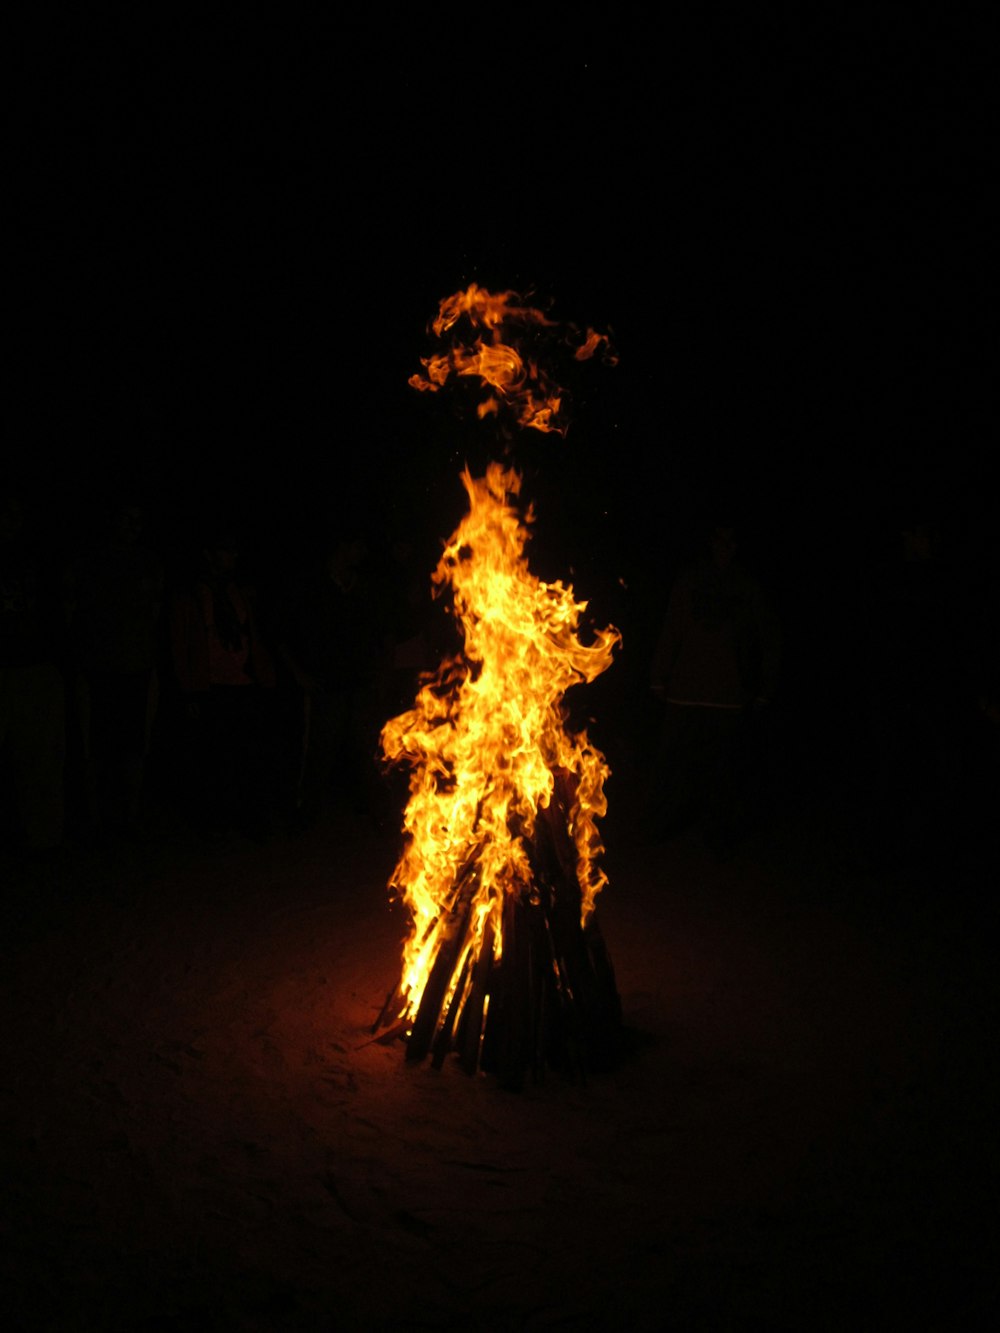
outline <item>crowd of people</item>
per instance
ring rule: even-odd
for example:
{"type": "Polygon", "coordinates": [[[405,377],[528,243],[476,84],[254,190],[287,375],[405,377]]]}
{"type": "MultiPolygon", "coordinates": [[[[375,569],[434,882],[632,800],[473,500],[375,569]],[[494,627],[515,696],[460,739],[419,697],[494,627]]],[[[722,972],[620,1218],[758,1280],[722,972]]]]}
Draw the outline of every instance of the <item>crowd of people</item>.
{"type": "MultiPolygon", "coordinates": [[[[431,614],[429,569],[402,540],[378,540],[341,523],[330,536],[309,534],[280,560],[268,560],[238,514],[211,512],[182,540],[133,495],[113,494],[95,507],[92,531],[61,540],[37,496],[7,493],[0,504],[0,813],[3,847],[45,852],[68,838],[144,836],[153,810],[168,806],[207,839],[234,834],[265,841],[278,821],[305,830],[332,807],[379,821],[399,802],[378,761],[378,733],[386,720],[411,704],[419,672],[435,667],[443,650],[431,614]]],[[[970,617],[935,524],[907,520],[896,524],[884,561],[870,573],[852,626],[829,627],[831,651],[849,637],[865,670],[842,674],[843,709],[804,697],[800,623],[789,626],[775,590],[743,559],[739,526],[721,514],[710,514],[685,558],[674,560],[659,608],[645,608],[658,627],[648,646],[648,689],[615,714],[642,758],[636,800],[646,838],[659,842],[696,827],[716,855],[731,856],[759,819],[775,731],[807,731],[806,713],[826,714],[829,734],[809,732],[814,747],[837,750],[833,735],[852,712],[854,819],[860,844],[887,861],[919,854],[935,829],[953,829],[971,794],[996,782],[999,702],[987,605],[970,617]]]]}
{"type": "Polygon", "coordinates": [[[902,504],[887,511],[833,569],[814,552],[800,576],[772,588],[742,560],[740,531],[729,519],[704,523],[694,549],[676,571],[650,665],[650,684],[661,713],[650,762],[644,830],[655,841],[698,825],[708,848],[726,859],[769,813],[776,792],[791,803],[811,792],[856,866],[875,871],[954,875],[964,859],[974,869],[990,841],[1000,789],[1000,733],[997,728],[1000,667],[996,647],[997,598],[985,570],[966,567],[949,547],[949,535],[930,505],[902,504]]]}
{"type": "Polygon", "coordinates": [[[4,846],[31,852],[49,851],[68,838],[143,837],[155,807],[168,806],[209,840],[234,833],[264,841],[278,819],[303,829],[337,803],[362,818],[380,816],[387,792],[376,760],[379,729],[408,683],[428,664],[401,550],[380,551],[354,532],[301,545],[284,567],[255,566],[237,515],[210,514],[186,542],[166,541],[173,559],[163,557],[144,505],[133,496],[112,496],[98,509],[94,531],[75,541],[60,541],[32,497],[8,494],[0,512],[0,773],[4,846]]]}

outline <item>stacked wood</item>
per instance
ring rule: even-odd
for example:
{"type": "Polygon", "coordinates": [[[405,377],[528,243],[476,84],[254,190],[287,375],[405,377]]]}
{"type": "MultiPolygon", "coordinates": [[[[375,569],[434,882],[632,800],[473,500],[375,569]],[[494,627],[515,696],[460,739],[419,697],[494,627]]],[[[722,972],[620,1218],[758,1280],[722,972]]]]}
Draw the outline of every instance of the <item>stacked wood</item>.
{"type": "MultiPolygon", "coordinates": [[[[532,879],[518,891],[504,894],[500,942],[489,923],[476,958],[471,949],[472,898],[478,883],[477,863],[468,860],[450,898],[447,924],[419,1005],[406,1034],[407,1060],[420,1061],[431,1055],[433,1066],[440,1067],[450,1053],[470,1075],[478,1069],[493,1074],[506,1088],[519,1089],[528,1075],[538,1081],[548,1066],[574,1079],[585,1079],[588,1072],[611,1065],[620,1053],[622,1032],[621,1009],[613,967],[594,914],[581,926],[581,892],[576,870],[576,852],[569,830],[570,795],[562,774],[551,803],[539,811],[528,847],[532,879]]],[[[404,998],[394,991],[387,1000],[376,1031],[404,998]]],[[[400,1035],[399,1024],[385,1035],[400,1035]]]]}

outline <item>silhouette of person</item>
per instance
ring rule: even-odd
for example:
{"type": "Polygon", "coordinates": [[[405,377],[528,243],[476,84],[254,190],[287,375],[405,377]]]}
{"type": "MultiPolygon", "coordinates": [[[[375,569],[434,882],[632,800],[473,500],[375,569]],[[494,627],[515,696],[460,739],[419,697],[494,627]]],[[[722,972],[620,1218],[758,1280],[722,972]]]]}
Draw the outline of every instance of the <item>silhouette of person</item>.
{"type": "Polygon", "coordinates": [[[931,515],[920,511],[906,514],[897,526],[894,552],[879,576],[872,579],[869,710],[873,746],[869,842],[878,863],[929,870],[952,858],[952,844],[963,821],[977,722],[975,621],[960,583],[947,560],[943,530],[931,515]]]}
{"type": "Polygon", "coordinates": [[[389,660],[388,631],[369,574],[369,550],[364,540],[345,535],[323,550],[291,592],[286,608],[280,650],[302,694],[302,735],[298,801],[301,820],[312,823],[330,798],[359,815],[376,813],[378,772],[374,758],[389,660]]]}
{"type": "Polygon", "coordinates": [[[138,818],[145,763],[158,700],[158,680],[156,670],[157,636],[164,586],[164,571],[159,557],[142,542],[144,512],[138,504],[127,501],[112,508],[105,533],[78,564],[71,632],[77,667],[77,708],[83,746],[90,820],[95,824],[131,831],[138,818]]]}
{"type": "Polygon", "coordinates": [[[37,529],[18,496],[8,493],[0,502],[0,777],[3,783],[4,835],[28,851],[47,851],[57,846],[62,839],[64,818],[64,769],[66,746],[65,687],[59,664],[63,631],[64,606],[47,563],[37,529]]]}
{"type": "Polygon", "coordinates": [[[737,559],[738,539],[734,526],[717,523],[708,531],[706,553],[678,575],[671,590],[667,611],[651,663],[650,682],[654,696],[663,703],[662,730],[650,782],[645,823],[651,837],[667,837],[701,821],[707,845],[724,856],[735,848],[744,816],[742,779],[748,756],[748,717],[771,701],[776,685],[781,640],[776,619],[759,582],[737,559]]]}
{"type": "Polygon", "coordinates": [[[193,734],[191,788],[197,800],[199,819],[210,834],[233,827],[257,839],[266,836],[274,802],[269,696],[277,682],[272,656],[259,627],[253,587],[240,575],[240,544],[230,531],[220,531],[205,544],[203,570],[190,589],[175,594],[171,605],[170,640],[174,671],[193,734]]]}

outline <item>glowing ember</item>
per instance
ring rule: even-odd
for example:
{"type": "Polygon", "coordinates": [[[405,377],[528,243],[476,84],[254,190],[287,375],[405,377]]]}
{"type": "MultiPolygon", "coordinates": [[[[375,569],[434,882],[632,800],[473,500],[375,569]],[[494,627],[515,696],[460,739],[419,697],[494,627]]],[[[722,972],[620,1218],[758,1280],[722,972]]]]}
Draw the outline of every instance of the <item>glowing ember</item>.
{"type": "MultiPolygon", "coordinates": [[[[438,591],[450,590],[464,648],[422,683],[413,708],[385,724],[381,740],[386,759],[410,768],[410,795],[404,816],[405,848],[390,882],[408,908],[413,926],[404,948],[403,979],[386,1008],[410,1033],[411,1055],[460,1049],[469,1068],[478,1065],[489,1005],[503,990],[509,1030],[513,1010],[524,1011],[518,1043],[545,1043],[537,1012],[546,990],[554,987],[556,1004],[571,1004],[581,983],[567,954],[586,953],[584,971],[611,973],[592,929],[586,946],[583,933],[606,878],[597,861],[602,850],[596,822],[606,811],[604,788],[609,766],[584,733],[567,730],[564,694],[574,684],[591,681],[610,666],[619,632],[609,627],[583,643],[578,628],[587,603],[575,600],[572,587],[539,581],[530,571],[524,552],[534,514],[517,508],[521,477],[493,462],[482,479],[462,474],[470,509],[445,547],[433,578],[438,591]],[[518,933],[518,987],[530,993],[521,1004],[511,993],[513,933],[518,933]],[[498,988],[496,975],[506,969],[507,984],[498,988]]],[[[540,372],[499,337],[507,324],[551,323],[509,292],[495,298],[474,286],[443,303],[434,330],[442,334],[465,313],[496,334],[496,342],[478,351],[480,380],[524,423],[550,431],[560,401],[540,372]]],[[[467,374],[466,350],[427,363],[431,388],[453,372],[467,374]]],[[[601,339],[588,333],[592,352],[601,339]]]]}

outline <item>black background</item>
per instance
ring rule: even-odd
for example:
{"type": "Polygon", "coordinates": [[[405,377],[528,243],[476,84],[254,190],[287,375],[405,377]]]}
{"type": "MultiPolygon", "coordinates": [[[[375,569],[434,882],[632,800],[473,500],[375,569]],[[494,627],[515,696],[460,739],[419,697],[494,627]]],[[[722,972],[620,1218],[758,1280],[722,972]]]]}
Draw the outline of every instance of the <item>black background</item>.
{"type": "Polygon", "coordinates": [[[87,524],[92,499],[125,486],[145,493],[167,527],[221,495],[270,546],[329,525],[366,521],[377,534],[444,537],[464,505],[457,470],[489,454],[490,442],[408,387],[440,298],[471,282],[532,292],[560,318],[613,331],[621,364],[578,377],[568,439],[527,446],[528,489],[539,504],[539,560],[587,570],[597,584],[656,582],[696,514],[735,507],[760,564],[821,563],[827,574],[861,560],[902,516],[928,512],[968,548],[990,525],[985,480],[992,416],[987,232],[992,126],[984,33],[911,6],[834,23],[784,14],[547,22],[517,11],[471,30],[418,15],[297,27],[292,21],[54,21],[15,49],[11,324],[15,343],[6,407],[14,473],[44,481],[61,525],[87,524]]]}

